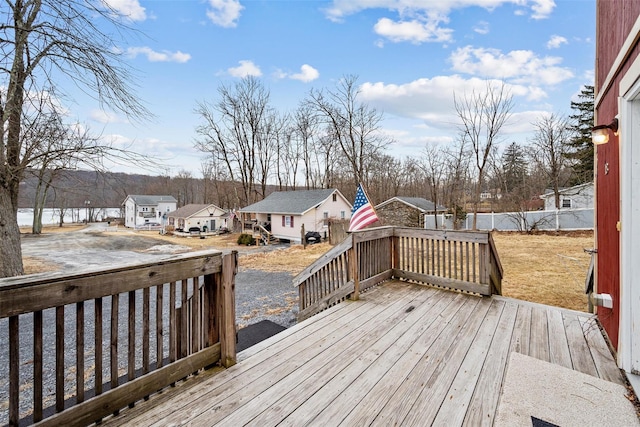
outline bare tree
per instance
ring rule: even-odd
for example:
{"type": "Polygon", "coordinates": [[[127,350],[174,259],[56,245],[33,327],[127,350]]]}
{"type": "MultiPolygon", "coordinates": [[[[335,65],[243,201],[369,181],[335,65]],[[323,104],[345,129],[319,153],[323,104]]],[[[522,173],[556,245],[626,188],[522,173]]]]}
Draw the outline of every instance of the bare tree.
{"type": "Polygon", "coordinates": [[[330,128],[329,135],[334,138],[351,167],[352,182],[355,189],[359,183],[368,184],[365,172],[367,160],[378,153],[392,143],[392,139],[380,132],[380,125],[383,118],[382,113],[358,100],[357,76],[347,76],[340,80],[335,91],[311,90],[309,102],[320,114],[320,120],[330,128]]]}
{"type": "Polygon", "coordinates": [[[239,203],[246,205],[255,202],[260,194],[255,186],[256,181],[261,184],[261,196],[264,197],[267,179],[275,158],[277,138],[277,118],[275,112],[269,105],[269,93],[257,78],[251,76],[241,80],[233,87],[220,86],[218,90],[220,98],[216,103],[199,102],[195,111],[205,122],[196,128],[199,138],[195,143],[196,148],[208,154],[225,165],[232,181],[240,181],[243,192],[239,203]]]}
{"type": "Polygon", "coordinates": [[[298,148],[293,149],[301,154],[304,168],[305,180],[305,189],[315,188],[316,184],[314,177],[319,171],[318,159],[321,157],[316,149],[319,137],[319,129],[317,117],[309,104],[302,103],[294,113],[293,122],[292,144],[298,148]]]}
{"type": "Polygon", "coordinates": [[[564,185],[568,183],[571,177],[569,167],[571,161],[569,154],[571,150],[571,139],[573,135],[568,122],[564,116],[553,114],[546,116],[542,116],[534,123],[535,131],[532,141],[533,155],[534,160],[545,174],[548,182],[553,189],[556,209],[561,208],[560,199],[560,191],[564,185]]]}
{"type": "Polygon", "coordinates": [[[464,208],[469,180],[469,171],[471,159],[471,154],[464,140],[460,139],[457,144],[447,148],[445,152],[445,182],[443,186],[443,199],[453,217],[454,227],[459,228],[460,222],[466,219],[466,212],[464,208]]]}
{"type": "Polygon", "coordinates": [[[446,155],[443,149],[436,144],[430,144],[424,147],[421,165],[429,183],[430,193],[430,198],[434,205],[434,213],[433,211],[435,228],[438,228],[437,207],[440,202],[440,197],[442,183],[446,168],[446,155]]]}
{"type": "Polygon", "coordinates": [[[472,228],[476,231],[478,206],[486,171],[487,164],[492,148],[500,142],[499,138],[503,127],[510,117],[513,106],[513,100],[503,81],[499,86],[487,81],[485,90],[481,92],[475,90],[461,99],[454,95],[454,102],[456,111],[461,123],[459,128],[462,140],[470,144],[473,152],[477,174],[476,178],[473,204],[474,208],[474,215],[472,228]]]}
{"type": "Polygon", "coordinates": [[[60,1],[56,0],[16,0],[5,4],[5,10],[0,21],[1,44],[0,67],[0,85],[6,88],[0,98],[0,116],[2,120],[2,142],[0,152],[0,277],[19,275],[23,272],[19,229],[17,223],[19,184],[32,161],[31,155],[22,148],[22,119],[30,93],[36,93],[46,86],[53,88],[52,75],[70,75],[76,84],[93,93],[101,102],[127,114],[131,117],[143,117],[148,114],[127,82],[131,81],[129,70],[120,59],[120,52],[114,48],[113,34],[126,34],[127,29],[118,19],[116,11],[108,7],[105,2],[87,2],[79,0],[60,1]],[[111,24],[115,31],[106,32],[101,29],[104,22],[111,24]]]}

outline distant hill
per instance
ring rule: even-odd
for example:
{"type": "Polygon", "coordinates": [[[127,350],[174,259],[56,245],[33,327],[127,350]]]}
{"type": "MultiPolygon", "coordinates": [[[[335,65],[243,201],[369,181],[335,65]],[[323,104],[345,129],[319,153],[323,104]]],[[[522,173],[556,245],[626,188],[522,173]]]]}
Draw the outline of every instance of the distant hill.
{"type": "MultiPolygon", "coordinates": [[[[76,170],[60,172],[54,179],[51,187],[48,192],[45,207],[52,208],[62,207],[69,208],[85,208],[85,201],[89,201],[92,207],[119,207],[127,196],[131,194],[162,195],[171,195],[177,199],[179,207],[192,203],[213,203],[225,209],[238,208],[242,207],[237,195],[242,193],[240,184],[228,181],[206,180],[201,178],[157,176],[137,174],[115,173],[101,173],[93,171],[76,170]]],[[[38,180],[32,173],[27,173],[25,178],[21,183],[19,198],[19,208],[33,208],[38,180]]],[[[267,194],[277,190],[276,186],[267,186],[267,194]]]]}

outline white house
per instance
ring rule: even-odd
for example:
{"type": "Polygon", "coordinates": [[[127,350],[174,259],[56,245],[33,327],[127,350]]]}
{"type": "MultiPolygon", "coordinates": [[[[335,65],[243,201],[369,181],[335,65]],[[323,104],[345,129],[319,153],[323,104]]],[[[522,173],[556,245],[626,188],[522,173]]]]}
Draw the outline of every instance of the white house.
{"type": "MultiPolygon", "coordinates": [[[[560,190],[560,209],[569,209],[590,208],[594,207],[594,182],[589,182],[560,190]]],[[[540,197],[545,203],[544,210],[555,210],[555,196],[553,190],[546,190],[545,194],[541,195],[540,197]]]]}
{"type": "Polygon", "coordinates": [[[318,190],[305,190],[278,192],[274,192],[261,201],[244,208],[239,211],[243,216],[251,215],[261,225],[271,232],[274,237],[299,243],[301,242],[301,228],[304,223],[305,232],[314,231],[318,232],[322,235],[328,231],[329,219],[350,219],[352,206],[338,189],[320,189],[318,190]]]}
{"type": "Polygon", "coordinates": [[[156,223],[161,224],[166,223],[166,214],[177,209],[177,201],[173,196],[165,195],[128,195],[122,204],[125,210],[125,226],[133,228],[156,223]]]}
{"type": "Polygon", "coordinates": [[[227,220],[229,215],[227,211],[212,204],[189,204],[167,214],[167,225],[172,226],[177,230],[189,231],[189,229],[196,227],[204,232],[217,230],[221,228],[227,228],[227,220]]]}

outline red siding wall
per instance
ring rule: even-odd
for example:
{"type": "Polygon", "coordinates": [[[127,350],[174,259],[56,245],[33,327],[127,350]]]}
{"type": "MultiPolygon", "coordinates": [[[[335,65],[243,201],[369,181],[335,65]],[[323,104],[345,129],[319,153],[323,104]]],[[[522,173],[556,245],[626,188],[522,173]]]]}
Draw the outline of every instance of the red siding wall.
{"type": "MultiPolygon", "coordinates": [[[[612,136],[608,144],[596,147],[596,181],[597,238],[596,245],[598,249],[597,262],[597,292],[611,294],[614,302],[614,309],[598,308],[598,315],[613,345],[617,348],[619,316],[620,272],[620,240],[617,225],[620,218],[620,186],[619,149],[618,138],[612,136]]],[[[618,113],[619,82],[639,52],[638,47],[634,47],[610,88],[602,88],[618,54],[640,12],[640,0],[598,0],[597,5],[596,65],[596,94],[603,92],[600,104],[596,106],[596,124],[609,124],[618,113]]]]}

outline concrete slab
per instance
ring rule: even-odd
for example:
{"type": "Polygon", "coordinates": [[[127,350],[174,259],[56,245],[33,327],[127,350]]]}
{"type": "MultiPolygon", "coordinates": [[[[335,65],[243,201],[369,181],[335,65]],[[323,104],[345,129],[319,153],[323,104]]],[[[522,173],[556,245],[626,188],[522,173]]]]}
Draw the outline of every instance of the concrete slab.
{"type": "Polygon", "coordinates": [[[500,397],[500,401],[495,422],[495,426],[532,426],[532,417],[561,427],[596,425],[627,426],[640,426],[640,422],[631,403],[625,396],[627,392],[625,387],[592,376],[517,353],[511,353],[500,397]]]}

